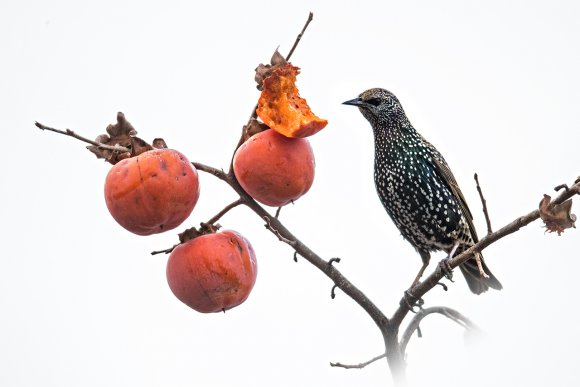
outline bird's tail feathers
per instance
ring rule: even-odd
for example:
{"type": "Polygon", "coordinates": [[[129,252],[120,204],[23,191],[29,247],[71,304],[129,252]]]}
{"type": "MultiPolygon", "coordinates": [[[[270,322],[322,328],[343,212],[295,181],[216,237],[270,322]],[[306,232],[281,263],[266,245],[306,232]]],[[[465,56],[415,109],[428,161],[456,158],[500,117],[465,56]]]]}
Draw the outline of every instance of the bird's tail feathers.
{"type": "Polygon", "coordinates": [[[483,270],[489,277],[487,278],[481,275],[476,259],[473,257],[459,267],[464,276],[471,291],[478,295],[485,292],[490,288],[501,290],[502,286],[498,279],[491,272],[487,266],[482,256],[481,258],[481,262],[483,270]]]}

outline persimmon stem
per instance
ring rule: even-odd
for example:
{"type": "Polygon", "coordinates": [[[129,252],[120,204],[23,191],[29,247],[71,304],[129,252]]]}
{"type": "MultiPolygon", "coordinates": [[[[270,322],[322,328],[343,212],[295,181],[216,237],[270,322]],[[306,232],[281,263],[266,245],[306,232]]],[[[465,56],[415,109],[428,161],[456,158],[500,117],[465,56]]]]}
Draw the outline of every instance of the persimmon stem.
{"type": "Polygon", "coordinates": [[[176,244],[170,248],[169,248],[162,250],[154,251],[150,253],[151,255],[166,254],[170,254],[176,247],[180,245],[180,243],[179,243],[177,244],[176,244]]]}

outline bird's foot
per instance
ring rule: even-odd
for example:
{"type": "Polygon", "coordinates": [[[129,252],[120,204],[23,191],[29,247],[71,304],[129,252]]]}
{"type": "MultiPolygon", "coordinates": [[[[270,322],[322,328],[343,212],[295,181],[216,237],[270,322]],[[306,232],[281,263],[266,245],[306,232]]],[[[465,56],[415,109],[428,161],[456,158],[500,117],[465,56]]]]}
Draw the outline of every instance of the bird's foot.
{"type": "Polygon", "coordinates": [[[423,304],[424,306],[424,301],[422,298],[418,298],[413,295],[410,288],[404,292],[404,296],[402,302],[401,300],[401,305],[405,305],[412,313],[416,313],[415,308],[417,308],[421,311],[423,304]]]}
{"type": "Polygon", "coordinates": [[[438,267],[446,278],[452,282],[454,282],[453,279],[453,272],[449,262],[450,262],[451,258],[452,257],[448,257],[439,262],[438,267]]]}
{"type": "Polygon", "coordinates": [[[452,269],[450,265],[450,262],[453,257],[459,246],[459,243],[455,243],[452,248],[449,252],[447,258],[443,259],[438,265],[438,267],[446,278],[452,282],[454,282],[453,279],[453,274],[452,269]]]}

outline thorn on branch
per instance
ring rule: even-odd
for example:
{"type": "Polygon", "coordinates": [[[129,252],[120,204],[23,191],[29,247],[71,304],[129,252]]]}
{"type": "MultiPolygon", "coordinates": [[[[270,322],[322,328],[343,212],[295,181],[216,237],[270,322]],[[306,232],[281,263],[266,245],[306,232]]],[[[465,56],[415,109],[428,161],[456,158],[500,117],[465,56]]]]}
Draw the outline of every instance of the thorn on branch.
{"type": "Polygon", "coordinates": [[[329,260],[328,264],[331,265],[335,262],[340,264],[341,258],[337,257],[334,257],[329,260]]]}
{"type": "Polygon", "coordinates": [[[417,326],[417,330],[416,328],[418,338],[422,338],[423,337],[422,332],[420,326],[417,326]]]}
{"type": "Polygon", "coordinates": [[[278,219],[280,213],[282,208],[282,206],[278,207],[275,214],[275,218],[278,219]]]}
{"type": "Polygon", "coordinates": [[[295,263],[296,262],[297,264],[298,260],[298,254],[296,250],[293,255],[293,259],[295,263]]]}
{"type": "Polygon", "coordinates": [[[448,291],[448,289],[447,285],[441,282],[437,282],[436,285],[440,285],[444,290],[444,291],[448,291]]]}
{"type": "Polygon", "coordinates": [[[336,296],[335,291],[338,287],[339,286],[335,284],[335,286],[334,284],[331,290],[331,299],[335,299],[336,296]]]}
{"type": "Polygon", "coordinates": [[[554,190],[557,192],[563,189],[566,191],[570,190],[569,189],[568,185],[564,183],[565,184],[561,184],[555,187],[554,190]]]}

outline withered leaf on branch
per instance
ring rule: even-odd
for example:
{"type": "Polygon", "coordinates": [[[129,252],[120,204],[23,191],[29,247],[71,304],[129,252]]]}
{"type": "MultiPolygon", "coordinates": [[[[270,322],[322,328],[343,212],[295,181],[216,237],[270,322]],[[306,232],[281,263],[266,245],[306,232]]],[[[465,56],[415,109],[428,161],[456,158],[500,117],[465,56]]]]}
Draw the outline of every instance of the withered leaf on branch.
{"type": "Polygon", "coordinates": [[[550,206],[551,198],[549,195],[544,195],[544,197],[540,203],[539,208],[540,217],[543,221],[548,232],[557,232],[559,236],[566,228],[575,228],[576,215],[571,214],[572,199],[569,199],[562,203],[550,206]]]}
{"type": "Polygon", "coordinates": [[[95,154],[98,158],[102,158],[111,164],[115,164],[124,159],[136,156],[147,151],[157,148],[168,148],[163,139],[154,139],[153,146],[136,136],[137,132],[131,124],[126,119],[122,112],[117,112],[117,122],[107,126],[106,130],[107,134],[98,135],[95,141],[104,145],[112,147],[116,146],[128,149],[129,152],[118,151],[92,145],[87,147],[88,150],[95,154]]]}
{"type": "Polygon", "coordinates": [[[257,87],[261,92],[264,79],[270,76],[273,70],[287,63],[283,56],[276,50],[273,55],[270,61],[270,64],[259,64],[255,71],[256,72],[255,76],[255,80],[257,84],[257,87]]]}
{"type": "Polygon", "coordinates": [[[199,229],[194,227],[187,229],[178,235],[179,237],[180,243],[184,243],[188,241],[203,235],[216,233],[222,226],[218,224],[210,224],[201,222],[199,229]]]}
{"type": "Polygon", "coordinates": [[[266,130],[270,128],[265,124],[261,122],[256,119],[251,119],[249,124],[245,126],[244,127],[244,131],[243,135],[244,137],[244,141],[245,141],[256,134],[257,134],[266,130]]]}

